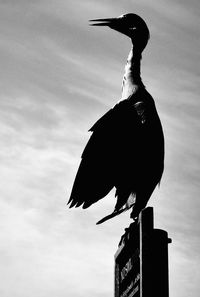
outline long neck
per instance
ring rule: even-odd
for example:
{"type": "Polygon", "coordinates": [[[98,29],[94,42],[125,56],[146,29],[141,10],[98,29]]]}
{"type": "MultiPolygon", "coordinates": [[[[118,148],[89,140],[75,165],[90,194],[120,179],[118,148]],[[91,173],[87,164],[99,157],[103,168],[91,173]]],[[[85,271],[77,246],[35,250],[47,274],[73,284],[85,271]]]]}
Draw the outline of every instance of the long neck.
{"type": "Polygon", "coordinates": [[[135,94],[139,87],[144,87],[140,75],[140,69],[141,55],[141,51],[138,50],[133,46],[128,56],[127,63],[125,67],[125,71],[122,84],[122,99],[126,99],[132,95],[135,94]]]}

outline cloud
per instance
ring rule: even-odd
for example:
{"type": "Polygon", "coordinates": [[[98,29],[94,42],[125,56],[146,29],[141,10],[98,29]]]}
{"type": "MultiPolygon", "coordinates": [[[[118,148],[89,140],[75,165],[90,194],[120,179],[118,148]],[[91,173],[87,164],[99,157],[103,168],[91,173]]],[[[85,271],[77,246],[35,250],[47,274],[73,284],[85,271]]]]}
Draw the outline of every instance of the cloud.
{"type": "Polygon", "coordinates": [[[197,14],[198,2],[174,1],[156,3],[144,1],[80,1],[76,0],[70,3],[65,1],[10,1],[0,1],[0,61],[2,70],[0,76],[0,115],[2,131],[0,138],[1,184],[0,194],[1,224],[1,277],[4,281],[0,284],[1,296],[67,296],[110,296],[113,292],[113,258],[119,239],[130,222],[128,212],[101,226],[95,227],[96,221],[111,211],[115,202],[113,193],[86,211],[80,209],[68,210],[66,205],[83,149],[90,135],[87,131],[97,119],[120,99],[123,69],[130,46],[129,40],[107,28],[92,28],[88,26],[88,19],[115,16],[131,11],[142,15],[150,26],[151,39],[143,55],[142,66],[143,81],[155,99],[164,128],[166,143],[166,160],[165,171],[160,188],[155,191],[150,203],[155,209],[155,227],[166,229],[173,240],[170,250],[171,295],[185,297],[192,292],[193,296],[199,296],[198,252],[199,248],[199,188],[198,184],[199,168],[199,72],[198,65],[199,57],[198,18],[197,14]]]}

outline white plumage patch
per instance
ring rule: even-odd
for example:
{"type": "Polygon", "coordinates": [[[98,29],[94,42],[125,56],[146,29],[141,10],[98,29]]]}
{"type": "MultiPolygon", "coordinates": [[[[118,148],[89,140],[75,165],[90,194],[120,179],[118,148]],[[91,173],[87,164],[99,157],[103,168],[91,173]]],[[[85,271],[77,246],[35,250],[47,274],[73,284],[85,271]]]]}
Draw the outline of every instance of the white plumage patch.
{"type": "Polygon", "coordinates": [[[128,199],[126,203],[126,208],[129,209],[130,208],[135,204],[136,200],[136,196],[133,194],[131,194],[128,199]]]}

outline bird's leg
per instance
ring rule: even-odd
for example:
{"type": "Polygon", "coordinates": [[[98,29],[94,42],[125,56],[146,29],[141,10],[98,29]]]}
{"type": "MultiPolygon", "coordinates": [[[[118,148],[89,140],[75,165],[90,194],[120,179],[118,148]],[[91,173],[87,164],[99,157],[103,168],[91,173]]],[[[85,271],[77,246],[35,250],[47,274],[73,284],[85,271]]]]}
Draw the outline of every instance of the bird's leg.
{"type": "Polygon", "coordinates": [[[138,221],[139,215],[143,208],[145,208],[145,205],[147,204],[138,203],[136,202],[132,208],[132,212],[130,214],[130,218],[133,219],[134,223],[138,221]]]}
{"type": "Polygon", "coordinates": [[[131,218],[135,221],[137,221],[140,213],[146,206],[147,203],[151,195],[152,191],[147,191],[146,193],[142,192],[138,193],[138,195],[136,197],[135,203],[132,208],[132,213],[131,211],[130,218],[131,218]]]}
{"type": "Polygon", "coordinates": [[[130,214],[130,218],[133,219],[134,222],[137,222],[138,218],[138,215],[135,214],[135,210],[133,208],[132,211],[130,214]]]}

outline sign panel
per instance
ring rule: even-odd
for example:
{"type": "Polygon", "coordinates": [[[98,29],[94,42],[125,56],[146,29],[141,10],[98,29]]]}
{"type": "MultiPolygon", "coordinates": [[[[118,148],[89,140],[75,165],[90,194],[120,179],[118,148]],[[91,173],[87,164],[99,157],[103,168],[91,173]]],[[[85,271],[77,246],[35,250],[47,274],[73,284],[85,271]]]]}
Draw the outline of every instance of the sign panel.
{"type": "Polygon", "coordinates": [[[139,231],[134,234],[137,235],[134,239],[129,236],[129,239],[116,254],[115,259],[115,297],[140,297],[140,268],[139,245],[139,238],[135,238],[139,236],[139,231]]]}

